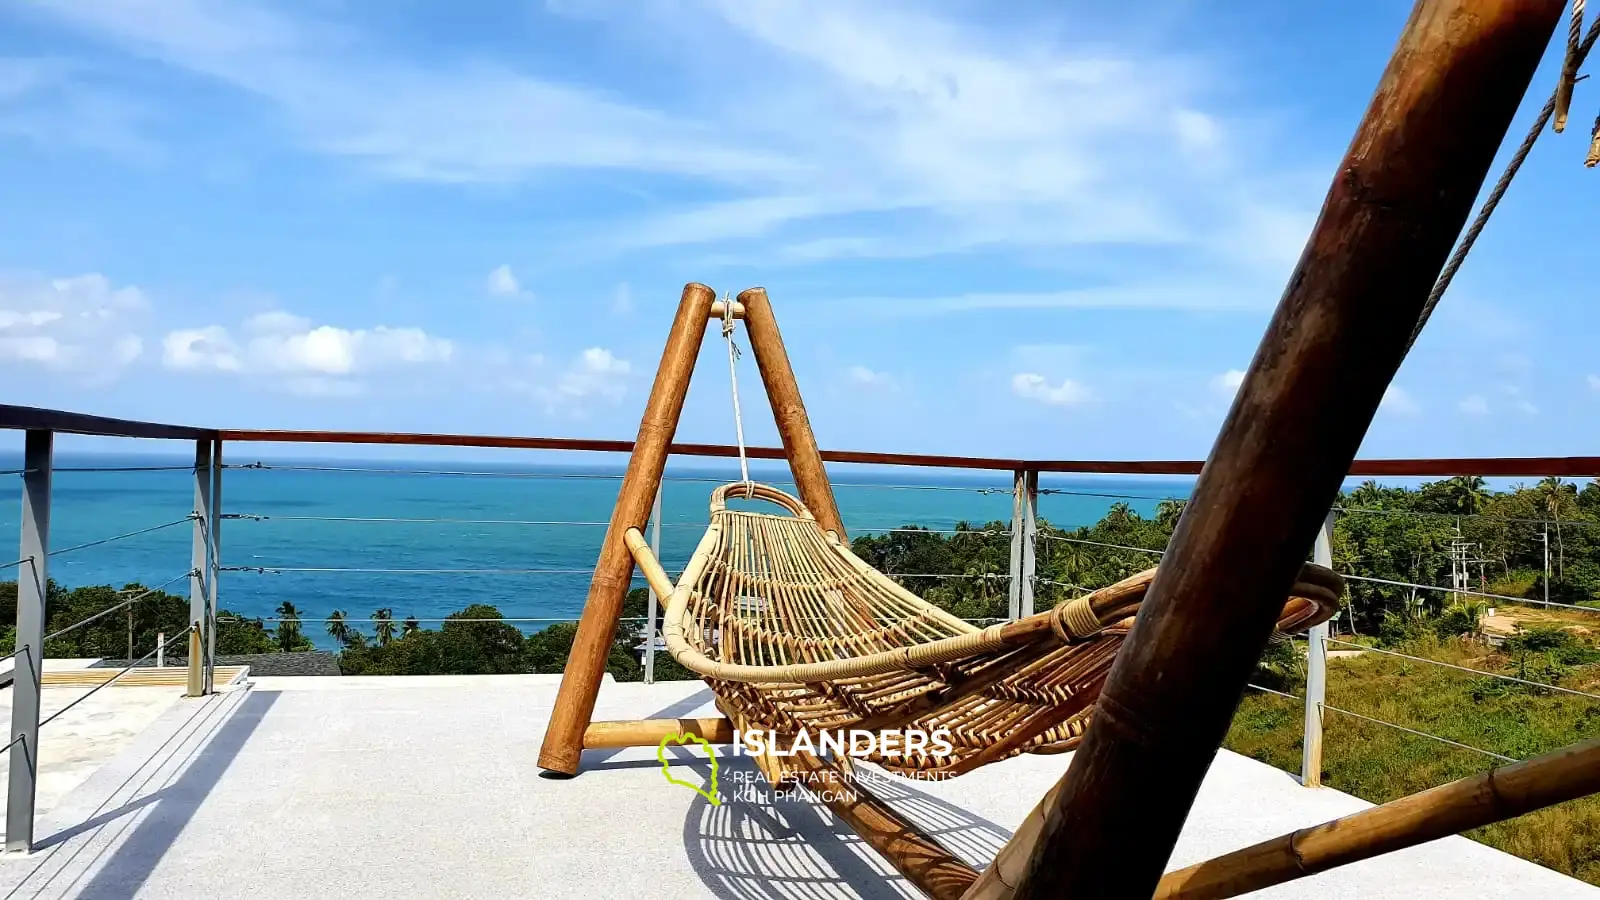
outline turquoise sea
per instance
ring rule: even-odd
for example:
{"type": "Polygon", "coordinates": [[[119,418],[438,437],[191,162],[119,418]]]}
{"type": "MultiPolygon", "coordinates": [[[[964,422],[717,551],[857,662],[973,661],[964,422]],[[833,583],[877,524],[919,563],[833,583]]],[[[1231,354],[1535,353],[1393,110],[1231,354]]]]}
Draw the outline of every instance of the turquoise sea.
{"type": "MultiPolygon", "coordinates": [[[[492,604],[527,630],[577,616],[620,482],[621,469],[472,462],[234,459],[223,478],[222,510],[225,516],[220,533],[222,566],[250,568],[222,574],[219,604],[237,613],[270,619],[281,601],[292,600],[308,624],[307,633],[320,637],[320,621],[337,608],[360,620],[383,606],[427,622],[474,603],[492,604]]],[[[49,575],[66,587],[136,582],[184,593],[191,555],[193,476],[179,456],[57,455],[50,540],[53,551],[169,523],[170,527],[52,556],[49,575]]],[[[1011,518],[1009,475],[913,470],[842,469],[833,473],[840,508],[851,534],[917,525],[938,530],[1011,518]]],[[[1148,515],[1161,497],[1188,496],[1192,478],[1044,477],[1039,517],[1060,525],[1092,524],[1119,498],[1148,515]]],[[[733,463],[713,468],[670,468],[662,493],[661,557],[669,571],[682,567],[707,521],[707,497],[716,482],[738,478],[733,463]]],[[[0,548],[17,548],[20,478],[14,472],[0,481],[0,548]]],[[[752,476],[792,490],[785,469],[752,469],[752,476]]],[[[17,470],[21,460],[0,458],[0,469],[17,470]]]]}

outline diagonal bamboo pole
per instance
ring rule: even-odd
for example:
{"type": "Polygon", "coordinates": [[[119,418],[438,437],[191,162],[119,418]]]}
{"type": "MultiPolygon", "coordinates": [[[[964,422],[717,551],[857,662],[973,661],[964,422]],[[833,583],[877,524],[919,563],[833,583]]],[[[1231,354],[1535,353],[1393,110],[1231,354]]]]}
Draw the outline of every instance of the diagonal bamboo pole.
{"type": "Polygon", "coordinates": [[[773,412],[780,438],[801,498],[825,531],[834,531],[842,542],[847,536],[810,422],[765,289],[757,287],[745,290],[738,295],[738,301],[743,306],[745,326],[773,412]]]}
{"type": "Polygon", "coordinates": [[[633,574],[634,562],[623,537],[628,530],[645,526],[679,420],[716,293],[704,285],[692,283],[685,286],[599,556],[584,609],[546,731],[538,762],[539,767],[557,774],[574,775],[578,771],[585,731],[590,722],[620,613],[633,574]]]}
{"type": "Polygon", "coordinates": [[[1327,197],[1321,215],[1229,412],[1133,629],[1108,678],[1086,738],[1041,820],[1026,863],[1013,884],[1015,898],[1150,898],[1281,605],[1405,351],[1407,339],[1562,14],[1563,0],[1418,0],[1327,197]]]}
{"type": "Polygon", "coordinates": [[[1596,739],[1557,750],[1546,755],[1465,778],[1338,819],[1281,836],[1163,876],[1154,900],[1219,900],[1240,895],[1517,816],[1600,791],[1600,739],[1596,739]]]}

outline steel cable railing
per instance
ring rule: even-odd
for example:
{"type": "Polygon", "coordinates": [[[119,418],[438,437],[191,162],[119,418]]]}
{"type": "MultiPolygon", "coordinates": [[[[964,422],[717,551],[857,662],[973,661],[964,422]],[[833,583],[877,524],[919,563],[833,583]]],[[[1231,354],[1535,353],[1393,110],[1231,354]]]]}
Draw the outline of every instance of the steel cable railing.
{"type": "Polygon", "coordinates": [[[45,642],[69,633],[117,611],[127,608],[148,597],[181,580],[197,576],[198,570],[191,569],[159,585],[147,589],[136,595],[70,625],[48,634],[44,638],[45,642]]]}
{"type": "Polygon", "coordinates": [[[54,557],[122,540],[174,527],[181,524],[194,522],[198,517],[194,513],[190,513],[183,518],[135,530],[50,551],[47,556],[54,557]]]}
{"type": "Polygon", "coordinates": [[[95,694],[118,681],[143,663],[160,654],[180,641],[188,639],[196,627],[191,626],[177,636],[147,653],[142,657],[131,662],[106,681],[90,689],[86,693],[39,722],[39,729],[43,727],[90,698],[95,694]]]}
{"type": "Polygon", "coordinates": [[[1367,652],[1404,659],[1481,676],[1590,699],[1600,701],[1600,695],[1547,683],[1522,678],[1407,654],[1381,648],[1366,646],[1330,637],[1325,639],[1329,644],[1337,644],[1367,652]]]}

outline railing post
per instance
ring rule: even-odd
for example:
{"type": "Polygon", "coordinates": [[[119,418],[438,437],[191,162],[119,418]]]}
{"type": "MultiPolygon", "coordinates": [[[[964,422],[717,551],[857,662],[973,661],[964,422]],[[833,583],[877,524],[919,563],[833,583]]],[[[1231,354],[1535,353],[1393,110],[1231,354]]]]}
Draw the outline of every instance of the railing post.
{"type": "Polygon", "coordinates": [[[1020,604],[1020,616],[1025,618],[1035,613],[1035,586],[1036,572],[1038,471],[1028,470],[1025,474],[1023,513],[1023,561],[1021,573],[1020,604]]]}
{"type": "Polygon", "coordinates": [[[165,668],[165,647],[166,643],[165,636],[165,632],[158,632],[157,638],[156,657],[156,664],[157,668],[165,668]]]}
{"type": "Polygon", "coordinates": [[[220,438],[211,442],[211,483],[210,505],[206,518],[209,538],[208,557],[208,586],[204,644],[206,648],[206,660],[205,685],[207,694],[214,692],[217,642],[217,616],[220,579],[220,533],[222,517],[222,442],[220,438]]]}
{"type": "Polygon", "coordinates": [[[47,569],[51,491],[53,433],[44,429],[26,431],[20,526],[20,558],[24,560],[18,571],[15,655],[13,659],[12,712],[5,846],[7,852],[28,853],[31,849],[35,815],[44,631],[48,582],[47,569]]]}
{"type": "Polygon", "coordinates": [[[1023,616],[1023,602],[1024,574],[1027,536],[1025,523],[1027,502],[1027,471],[1019,469],[1014,471],[1013,508],[1010,524],[1010,558],[1008,572],[1008,619],[1015,621],[1023,616]]]}
{"type": "MultiPolygon", "coordinates": [[[[647,616],[644,629],[645,644],[643,680],[647,684],[654,684],[654,677],[656,621],[660,599],[652,586],[648,589],[647,616]]],[[[660,483],[658,484],[651,513],[651,551],[658,560],[660,559],[660,543],[662,504],[660,483]]]]}
{"type": "MultiPolygon", "coordinates": [[[[1320,787],[1323,750],[1323,707],[1326,695],[1326,650],[1330,623],[1324,622],[1310,629],[1308,634],[1307,671],[1305,694],[1303,751],[1301,783],[1306,787],[1320,787]]],[[[1335,513],[1330,511],[1315,540],[1313,561],[1318,565],[1332,568],[1332,538],[1335,513]]]]}
{"type": "Polygon", "coordinates": [[[192,631],[189,643],[189,663],[188,696],[203,696],[210,692],[206,676],[205,624],[207,615],[210,575],[209,547],[210,543],[209,531],[212,520],[211,442],[207,439],[196,440],[196,453],[194,471],[194,498],[191,552],[190,597],[190,623],[192,631]]]}

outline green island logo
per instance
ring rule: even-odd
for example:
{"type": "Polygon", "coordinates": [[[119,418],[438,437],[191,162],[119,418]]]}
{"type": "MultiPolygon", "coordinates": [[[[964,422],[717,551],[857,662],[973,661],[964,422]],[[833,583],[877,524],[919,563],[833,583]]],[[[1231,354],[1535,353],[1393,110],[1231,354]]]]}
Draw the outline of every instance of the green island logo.
{"type": "Polygon", "coordinates": [[[662,771],[668,783],[689,788],[704,797],[714,806],[720,806],[722,801],[718,793],[718,759],[714,746],[704,738],[686,733],[670,734],[663,737],[658,746],[657,758],[661,765],[662,771]],[[704,788],[697,786],[691,782],[676,778],[671,773],[667,756],[668,744],[687,745],[692,742],[705,748],[710,763],[709,778],[704,788]]]}

